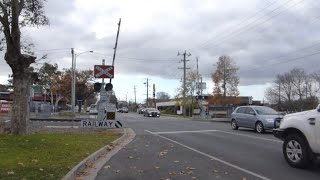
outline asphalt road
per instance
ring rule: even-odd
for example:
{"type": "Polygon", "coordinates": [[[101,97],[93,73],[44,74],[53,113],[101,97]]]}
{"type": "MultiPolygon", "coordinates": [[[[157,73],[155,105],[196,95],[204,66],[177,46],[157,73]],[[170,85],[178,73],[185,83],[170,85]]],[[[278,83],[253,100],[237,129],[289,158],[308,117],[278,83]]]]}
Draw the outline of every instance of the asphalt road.
{"type": "Polygon", "coordinates": [[[136,134],[136,139],[110,159],[99,172],[96,178],[98,180],[106,179],[110,180],[159,179],[264,179],[284,179],[297,180],[304,179],[313,180],[320,179],[320,167],[319,162],[315,163],[311,168],[304,170],[291,168],[285,161],[282,155],[282,142],[275,138],[271,133],[263,134],[258,134],[251,130],[243,129],[235,131],[231,129],[229,123],[196,121],[184,120],[182,118],[162,117],[158,118],[144,117],[141,115],[131,113],[127,114],[117,114],[117,118],[122,121],[125,127],[133,128],[136,134]]]}

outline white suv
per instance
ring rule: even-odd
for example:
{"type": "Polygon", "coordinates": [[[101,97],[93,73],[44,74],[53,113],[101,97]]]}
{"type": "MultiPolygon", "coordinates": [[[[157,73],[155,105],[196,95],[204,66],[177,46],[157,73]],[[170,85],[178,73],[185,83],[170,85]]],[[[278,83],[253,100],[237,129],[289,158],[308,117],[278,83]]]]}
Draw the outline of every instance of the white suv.
{"type": "Polygon", "coordinates": [[[320,103],[317,108],[313,110],[296,113],[286,115],[281,121],[279,129],[274,129],[273,132],[274,136],[284,141],[283,146],[283,154],[286,160],[292,167],[301,168],[305,168],[310,165],[312,160],[320,156],[320,103]]]}

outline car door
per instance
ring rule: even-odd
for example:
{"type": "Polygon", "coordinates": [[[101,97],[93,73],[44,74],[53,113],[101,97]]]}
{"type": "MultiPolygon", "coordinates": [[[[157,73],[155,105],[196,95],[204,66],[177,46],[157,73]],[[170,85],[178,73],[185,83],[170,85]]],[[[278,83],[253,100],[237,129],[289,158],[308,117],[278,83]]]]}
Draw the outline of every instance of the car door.
{"type": "Polygon", "coordinates": [[[253,128],[255,127],[255,124],[256,114],[252,107],[246,107],[244,122],[244,126],[246,127],[253,128]]]}
{"type": "Polygon", "coordinates": [[[240,107],[236,110],[235,115],[236,116],[234,116],[237,122],[238,126],[243,126],[244,122],[243,124],[244,118],[245,109],[244,107],[240,107]]]}

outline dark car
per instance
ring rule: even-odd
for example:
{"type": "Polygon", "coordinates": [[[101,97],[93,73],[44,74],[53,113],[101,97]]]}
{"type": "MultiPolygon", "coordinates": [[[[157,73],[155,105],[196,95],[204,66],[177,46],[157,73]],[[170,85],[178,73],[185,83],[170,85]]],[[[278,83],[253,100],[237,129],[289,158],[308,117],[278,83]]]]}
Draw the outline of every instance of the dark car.
{"type": "Polygon", "coordinates": [[[143,114],[144,116],[151,117],[160,117],[160,111],[158,109],[154,108],[146,108],[145,110],[144,108],[143,114]]]}

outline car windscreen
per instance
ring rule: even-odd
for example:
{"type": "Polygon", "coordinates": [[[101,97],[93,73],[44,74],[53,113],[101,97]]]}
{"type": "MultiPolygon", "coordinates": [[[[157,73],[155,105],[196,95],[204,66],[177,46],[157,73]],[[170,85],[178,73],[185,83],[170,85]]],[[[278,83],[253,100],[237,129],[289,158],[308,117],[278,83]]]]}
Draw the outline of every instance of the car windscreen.
{"type": "Polygon", "coordinates": [[[280,114],[276,111],[270,108],[266,107],[254,107],[255,111],[259,114],[262,115],[277,115],[280,114]]]}

